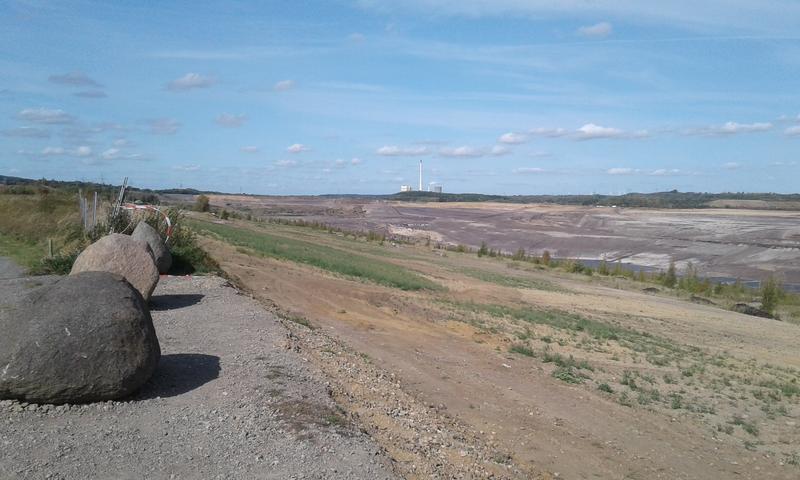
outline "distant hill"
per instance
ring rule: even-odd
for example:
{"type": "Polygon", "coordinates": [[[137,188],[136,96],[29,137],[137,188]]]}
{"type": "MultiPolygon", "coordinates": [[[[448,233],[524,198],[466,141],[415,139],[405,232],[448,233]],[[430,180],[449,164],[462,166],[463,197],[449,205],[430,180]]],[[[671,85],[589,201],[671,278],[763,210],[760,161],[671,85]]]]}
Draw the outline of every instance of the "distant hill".
{"type": "Polygon", "coordinates": [[[528,204],[533,203],[548,203],[564,205],[607,206],[674,209],[683,208],[748,208],[800,210],[800,194],[752,193],[709,193],[679,192],[674,190],[667,192],[645,193],[633,193],[622,195],[516,195],[511,196],[476,194],[468,193],[464,194],[423,192],[403,192],[381,197],[389,200],[431,202],[494,202],[528,204]]]}
{"type": "MultiPolygon", "coordinates": [[[[325,198],[352,198],[391,201],[422,202],[494,202],[524,204],[543,203],[566,205],[605,206],[676,209],[681,208],[742,208],[788,210],[800,210],[800,194],[754,193],[733,192],[713,193],[679,192],[674,190],[666,192],[646,193],[632,193],[621,195],[496,195],[473,193],[439,193],[414,191],[383,195],[318,195],[325,198]]],[[[80,189],[113,192],[119,189],[119,185],[107,185],[88,182],[47,180],[43,179],[39,180],[0,175],[0,185],[38,186],[74,190],[80,189]]],[[[155,190],[130,187],[130,191],[142,193],[145,202],[157,195],[178,195],[223,194],[223,192],[198,190],[191,188],[178,188],[155,190]]]]}

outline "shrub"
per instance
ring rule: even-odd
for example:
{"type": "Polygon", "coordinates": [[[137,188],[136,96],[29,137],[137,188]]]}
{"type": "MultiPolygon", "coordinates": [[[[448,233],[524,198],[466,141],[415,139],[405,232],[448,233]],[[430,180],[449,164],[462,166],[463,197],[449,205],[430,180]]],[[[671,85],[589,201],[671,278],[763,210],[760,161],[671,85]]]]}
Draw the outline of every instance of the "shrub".
{"type": "Polygon", "coordinates": [[[677,277],[675,264],[674,259],[671,259],[667,272],[663,279],[663,286],[670,288],[674,288],[677,282],[677,277]]]}
{"type": "Polygon", "coordinates": [[[577,384],[582,383],[586,377],[578,371],[572,366],[559,366],[552,372],[551,376],[567,383],[577,384]]]}
{"type": "Polygon", "coordinates": [[[210,202],[209,198],[205,195],[199,195],[196,200],[194,207],[195,211],[204,212],[208,212],[210,208],[210,202]]]}
{"type": "Polygon", "coordinates": [[[35,275],[64,275],[69,274],[76,259],[80,251],[77,250],[69,253],[55,255],[52,257],[46,257],[41,260],[40,264],[31,269],[31,273],[35,275]]]}
{"type": "Polygon", "coordinates": [[[613,389],[612,388],[609,384],[605,383],[602,383],[598,385],[598,390],[608,393],[614,393],[613,389]]]}
{"type": "Polygon", "coordinates": [[[511,346],[509,350],[511,353],[515,353],[531,357],[535,356],[534,351],[526,345],[522,344],[516,344],[511,346]]]}
{"type": "Polygon", "coordinates": [[[767,281],[762,284],[761,289],[761,308],[765,311],[774,316],[778,304],[783,294],[781,286],[779,282],[774,277],[770,276],[767,281]]]}
{"type": "Polygon", "coordinates": [[[544,265],[549,265],[551,261],[551,255],[549,251],[548,250],[544,250],[541,257],[541,263],[544,265]]]}

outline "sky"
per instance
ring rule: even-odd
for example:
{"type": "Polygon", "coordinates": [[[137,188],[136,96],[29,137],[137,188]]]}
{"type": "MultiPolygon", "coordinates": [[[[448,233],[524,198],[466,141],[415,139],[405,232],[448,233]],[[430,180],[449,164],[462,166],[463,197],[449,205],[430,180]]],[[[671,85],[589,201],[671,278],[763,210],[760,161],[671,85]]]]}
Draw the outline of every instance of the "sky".
{"type": "Polygon", "coordinates": [[[260,194],[381,194],[397,192],[404,183],[417,187],[419,160],[424,161],[424,186],[440,184],[444,191],[501,194],[612,194],[661,191],[800,192],[800,2],[793,0],[674,0],[667,2],[621,0],[375,0],[178,2],[0,1],[0,175],[120,183],[126,175],[132,185],[147,188],[187,188],[260,194]]]}

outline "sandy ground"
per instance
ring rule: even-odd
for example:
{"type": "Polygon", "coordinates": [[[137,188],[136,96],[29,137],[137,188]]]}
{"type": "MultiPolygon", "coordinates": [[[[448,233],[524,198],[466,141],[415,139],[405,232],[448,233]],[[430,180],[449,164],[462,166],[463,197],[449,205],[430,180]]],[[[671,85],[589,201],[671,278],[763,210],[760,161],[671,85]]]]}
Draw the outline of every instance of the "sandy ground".
{"type": "MultiPolygon", "coordinates": [[[[509,461],[519,469],[566,478],[753,478],[797,478],[799,470],[770,454],[744,449],[740,443],[719,440],[698,417],[685,411],[663,412],[624,406],[586,387],[569,385],[552,378],[538,360],[508,353],[508,339],[449,319],[422,294],[408,293],[335,277],[313,269],[281,261],[250,256],[224,244],[209,240],[205,242],[226,271],[263,301],[276,304],[286,311],[303,315],[322,330],[369,356],[374,363],[398,375],[404,390],[428,403],[442,405],[445,410],[503,451],[511,452],[509,461]]],[[[449,288],[451,294],[464,301],[519,302],[593,315],[612,315],[626,325],[642,328],[687,345],[728,352],[743,359],[797,366],[796,346],[800,340],[798,326],[757,319],[679,300],[559,279],[560,291],[504,288],[443,273],[432,256],[419,261],[412,259],[401,263],[423,272],[449,288]]],[[[796,422],[792,417],[780,426],[783,435],[797,436],[796,422]]],[[[469,267],[476,257],[460,256],[454,263],[469,267]]]]}
{"type": "MultiPolygon", "coordinates": [[[[330,388],[324,375],[289,346],[288,331],[276,317],[217,277],[174,278],[162,278],[152,300],[152,314],[163,354],[158,368],[152,380],[130,400],[83,405],[51,407],[0,400],[0,479],[152,478],[156,479],[239,478],[266,479],[396,479],[390,460],[379,446],[360,431],[330,397],[330,388]]],[[[0,298],[4,302],[52,279],[35,277],[0,281],[0,298]]],[[[12,269],[5,265],[0,272],[11,276],[12,269]]]]}
{"type": "Polygon", "coordinates": [[[260,216],[313,220],[352,230],[372,230],[477,247],[483,242],[511,253],[522,247],[528,252],[540,253],[546,250],[557,257],[618,260],[665,270],[673,257],[681,268],[692,262],[702,276],[759,280],[775,273],[794,288],[800,289],[800,212],[717,208],[685,210],[633,209],[548,205],[525,205],[494,203],[408,203],[320,197],[268,197],[220,195],[211,197],[212,203],[222,207],[245,208],[260,216]]]}

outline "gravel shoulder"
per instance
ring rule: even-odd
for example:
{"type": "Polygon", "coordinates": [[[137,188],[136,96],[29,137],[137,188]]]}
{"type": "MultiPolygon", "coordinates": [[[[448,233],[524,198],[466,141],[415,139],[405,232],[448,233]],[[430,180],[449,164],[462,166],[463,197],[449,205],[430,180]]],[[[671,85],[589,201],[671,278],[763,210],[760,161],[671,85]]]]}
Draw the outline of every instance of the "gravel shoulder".
{"type": "MultiPolygon", "coordinates": [[[[395,479],[394,467],[381,447],[359,429],[331,398],[333,391],[321,372],[298,353],[290,334],[280,319],[219,277],[162,277],[151,302],[153,321],[161,343],[162,359],[152,380],[130,400],[82,405],[30,405],[13,401],[0,401],[0,478],[40,479],[109,478],[195,479],[199,478],[317,479],[332,478],[357,479],[395,479]]],[[[50,276],[0,281],[0,303],[5,303],[37,286],[54,281],[50,276]]]]}

